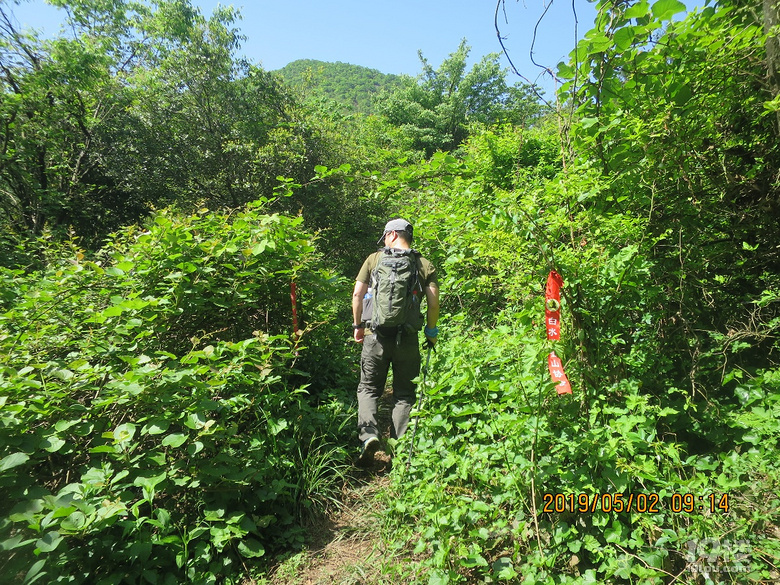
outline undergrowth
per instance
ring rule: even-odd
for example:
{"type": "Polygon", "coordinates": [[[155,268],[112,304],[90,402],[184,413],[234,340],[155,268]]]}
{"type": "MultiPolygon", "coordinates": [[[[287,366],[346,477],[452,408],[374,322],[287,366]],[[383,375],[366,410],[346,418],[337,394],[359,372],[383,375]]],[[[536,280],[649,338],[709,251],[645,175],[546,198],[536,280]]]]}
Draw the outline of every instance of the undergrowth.
{"type": "MultiPolygon", "coordinates": [[[[400,536],[398,545],[424,558],[418,565],[426,570],[429,583],[515,582],[532,583],[698,583],[715,577],[722,582],[765,582],[776,577],[780,469],[776,457],[780,403],[776,370],[752,381],[753,394],[741,388],[742,407],[723,421],[705,411],[683,397],[680,409],[663,405],[628,378],[598,389],[575,385],[574,396],[557,396],[545,367],[551,342],[541,340],[522,313],[492,329],[476,332],[449,322],[447,341],[439,346],[418,415],[419,426],[411,460],[404,460],[411,446],[402,441],[393,474],[393,490],[387,493],[387,530],[400,536]],[[702,454],[663,431],[686,409],[705,423],[739,430],[733,449],[702,454]]],[[[686,393],[670,387],[670,397],[686,393]]]]}
{"type": "Polygon", "coordinates": [[[161,212],[142,229],[128,227],[92,259],[74,245],[59,250],[41,273],[3,272],[2,279],[17,291],[0,317],[0,570],[11,582],[134,583],[236,583],[267,555],[301,545],[305,539],[303,524],[337,506],[350,457],[345,448],[351,433],[351,397],[331,388],[316,370],[304,370],[309,344],[317,345],[319,357],[334,351],[333,361],[342,360],[341,331],[320,326],[335,316],[338,304],[328,301],[343,288],[322,266],[311,236],[301,229],[301,220],[249,210],[229,216],[207,213],[187,217],[161,212]],[[300,310],[306,321],[297,332],[291,332],[290,280],[305,284],[300,310]]]}

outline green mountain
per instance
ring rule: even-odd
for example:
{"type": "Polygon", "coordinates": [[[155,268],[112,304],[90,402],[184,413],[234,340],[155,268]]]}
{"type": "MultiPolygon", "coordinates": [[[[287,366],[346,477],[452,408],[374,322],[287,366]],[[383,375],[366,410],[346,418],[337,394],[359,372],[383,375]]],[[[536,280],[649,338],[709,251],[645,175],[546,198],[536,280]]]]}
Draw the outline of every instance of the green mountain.
{"type": "Polygon", "coordinates": [[[401,77],[393,74],[386,74],[371,68],[339,62],[334,63],[308,59],[295,60],[277,71],[287,83],[302,90],[306,95],[327,98],[346,105],[357,112],[374,113],[373,99],[384,90],[390,90],[400,86],[401,77]]]}

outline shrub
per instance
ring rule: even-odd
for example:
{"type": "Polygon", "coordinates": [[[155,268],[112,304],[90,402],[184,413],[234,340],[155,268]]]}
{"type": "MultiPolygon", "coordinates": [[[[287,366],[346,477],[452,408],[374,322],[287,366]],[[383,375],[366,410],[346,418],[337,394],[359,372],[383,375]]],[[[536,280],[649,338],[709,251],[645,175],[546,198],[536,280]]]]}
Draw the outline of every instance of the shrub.
{"type": "Polygon", "coordinates": [[[311,346],[335,344],[340,332],[328,327],[302,328],[301,337],[291,334],[290,280],[296,279],[304,290],[302,310],[313,324],[333,322],[341,282],[321,270],[313,239],[300,228],[301,219],[248,210],[228,216],[206,213],[184,218],[169,212],[160,213],[142,230],[128,227],[91,260],[74,247],[62,251],[63,259],[39,274],[4,273],[20,294],[0,317],[0,547],[4,550],[3,573],[29,582],[120,583],[162,583],[231,581],[268,550],[301,542],[300,522],[332,505],[340,488],[345,463],[344,428],[348,418],[340,396],[322,387],[317,401],[312,401],[295,363],[311,346]]]}

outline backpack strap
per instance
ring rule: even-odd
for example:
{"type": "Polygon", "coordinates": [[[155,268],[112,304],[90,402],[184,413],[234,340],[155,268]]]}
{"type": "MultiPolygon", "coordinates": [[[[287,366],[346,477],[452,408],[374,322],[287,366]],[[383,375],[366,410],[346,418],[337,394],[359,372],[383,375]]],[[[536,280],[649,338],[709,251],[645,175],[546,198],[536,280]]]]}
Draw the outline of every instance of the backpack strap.
{"type": "Polygon", "coordinates": [[[421,267],[421,253],[415,249],[411,249],[410,253],[414,258],[414,276],[413,280],[415,283],[421,295],[424,293],[423,288],[419,279],[419,275],[421,267]]]}

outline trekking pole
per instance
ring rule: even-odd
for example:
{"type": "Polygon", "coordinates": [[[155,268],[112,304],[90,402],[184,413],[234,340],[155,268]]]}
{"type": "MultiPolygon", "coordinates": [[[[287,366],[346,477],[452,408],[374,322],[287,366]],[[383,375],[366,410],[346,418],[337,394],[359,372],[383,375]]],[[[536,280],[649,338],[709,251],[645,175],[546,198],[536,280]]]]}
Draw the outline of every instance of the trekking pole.
{"type": "MultiPolygon", "coordinates": [[[[422,406],[427,376],[431,353],[431,351],[435,346],[429,342],[425,366],[423,370],[423,378],[419,397],[418,410],[422,406]]],[[[412,435],[410,443],[409,455],[406,464],[406,471],[408,471],[414,448],[417,426],[419,418],[419,414],[415,418],[412,435]]]]}

